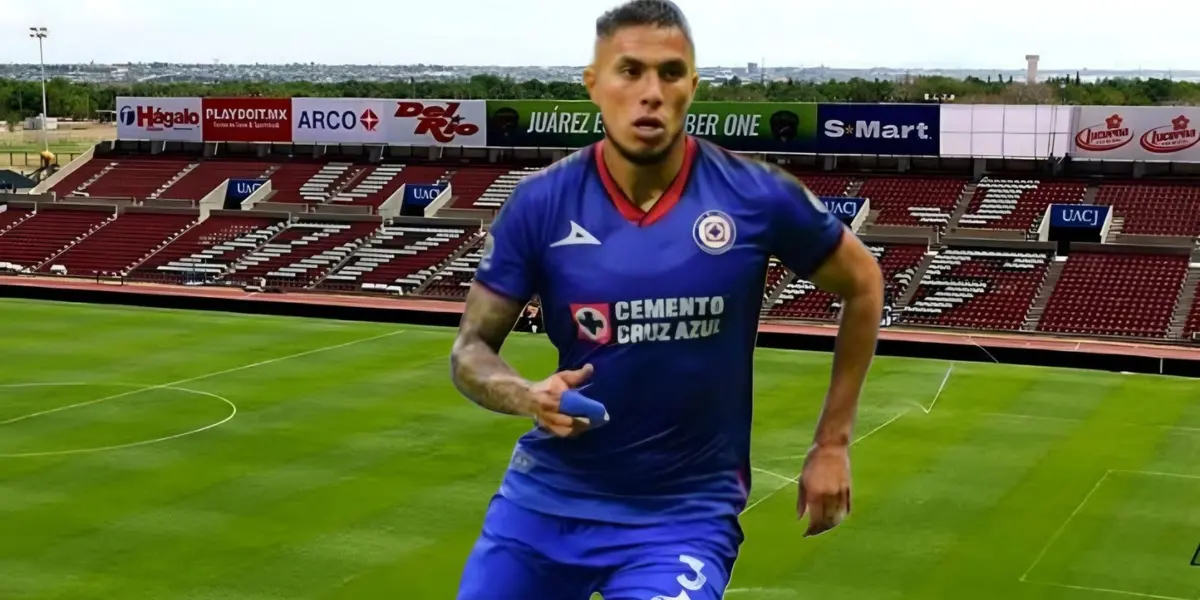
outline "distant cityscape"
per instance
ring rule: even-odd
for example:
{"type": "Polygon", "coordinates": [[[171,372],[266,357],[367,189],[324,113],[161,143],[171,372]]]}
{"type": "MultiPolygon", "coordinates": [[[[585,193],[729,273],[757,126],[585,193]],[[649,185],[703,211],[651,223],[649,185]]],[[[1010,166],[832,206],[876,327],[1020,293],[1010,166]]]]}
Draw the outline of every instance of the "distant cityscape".
{"type": "MultiPolygon", "coordinates": [[[[330,65],[313,63],[301,64],[228,64],[216,62],[210,64],[133,63],[127,64],[65,64],[45,65],[48,78],[63,78],[77,83],[118,84],[187,82],[192,83],[212,83],[234,81],[248,81],[337,83],[350,80],[365,81],[419,81],[460,79],[483,74],[522,80],[563,81],[579,81],[583,66],[535,66],[513,67],[437,65],[424,64],[404,65],[330,65]]],[[[741,80],[847,80],[853,78],[896,80],[925,76],[942,76],[961,79],[972,76],[982,79],[1001,77],[1023,82],[1027,76],[1023,61],[1018,68],[1003,70],[969,69],[905,69],[891,68],[853,69],[828,66],[802,67],[761,67],[755,63],[734,67],[703,67],[699,69],[702,79],[719,86],[736,77],[741,80]]],[[[1180,81],[1200,81],[1200,70],[1182,71],[1152,70],[1057,70],[1039,69],[1038,79],[1079,75],[1082,82],[1110,78],[1162,78],[1180,81]]],[[[41,78],[38,64],[0,64],[0,78],[37,81],[41,78]]]]}

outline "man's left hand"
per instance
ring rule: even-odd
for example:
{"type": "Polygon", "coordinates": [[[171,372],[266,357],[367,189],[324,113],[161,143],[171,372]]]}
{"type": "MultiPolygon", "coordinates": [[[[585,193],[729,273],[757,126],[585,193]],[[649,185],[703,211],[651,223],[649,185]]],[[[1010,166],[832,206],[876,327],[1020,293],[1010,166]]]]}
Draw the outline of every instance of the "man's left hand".
{"type": "Polygon", "coordinates": [[[807,512],[811,521],[804,536],[818,535],[835,527],[851,512],[851,479],[848,446],[842,445],[823,446],[818,444],[812,447],[806,457],[799,483],[797,506],[798,519],[802,519],[807,512]]]}

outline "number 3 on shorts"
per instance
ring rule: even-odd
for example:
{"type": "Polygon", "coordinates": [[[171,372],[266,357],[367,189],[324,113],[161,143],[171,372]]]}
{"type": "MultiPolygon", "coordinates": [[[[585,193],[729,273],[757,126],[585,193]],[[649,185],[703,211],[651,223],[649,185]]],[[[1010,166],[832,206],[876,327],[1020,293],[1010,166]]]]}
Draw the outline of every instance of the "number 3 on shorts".
{"type": "Polygon", "coordinates": [[[679,560],[689,568],[692,572],[678,575],[675,580],[684,588],[680,594],[674,597],[658,596],[650,600],[691,600],[687,591],[697,591],[701,589],[707,581],[707,577],[702,571],[705,565],[703,561],[687,555],[680,555],[679,560]]]}

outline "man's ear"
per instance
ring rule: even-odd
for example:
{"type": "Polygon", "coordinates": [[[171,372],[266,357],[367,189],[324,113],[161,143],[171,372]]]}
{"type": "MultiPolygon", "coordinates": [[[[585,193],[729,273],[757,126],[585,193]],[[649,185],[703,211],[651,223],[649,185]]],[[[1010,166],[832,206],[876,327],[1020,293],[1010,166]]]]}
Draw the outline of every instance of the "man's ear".
{"type": "Polygon", "coordinates": [[[588,93],[594,104],[595,103],[594,90],[596,82],[596,68],[594,62],[586,67],[583,72],[583,82],[588,93]]]}

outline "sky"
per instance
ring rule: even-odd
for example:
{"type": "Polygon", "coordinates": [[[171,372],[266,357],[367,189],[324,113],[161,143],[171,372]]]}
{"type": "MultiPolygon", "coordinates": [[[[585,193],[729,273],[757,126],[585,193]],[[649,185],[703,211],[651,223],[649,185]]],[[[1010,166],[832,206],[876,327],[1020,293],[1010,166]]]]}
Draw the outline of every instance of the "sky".
{"type": "MultiPolygon", "coordinates": [[[[330,64],[583,65],[589,61],[595,18],[620,0],[353,0],[58,0],[54,2],[0,0],[0,63],[37,63],[37,43],[28,37],[28,26],[49,27],[45,49],[47,62],[188,62],[263,63],[314,62],[330,64]]],[[[692,25],[700,66],[743,66],[748,62],[764,62],[766,66],[806,66],[926,68],[1023,68],[1025,54],[1040,54],[1042,69],[1200,69],[1200,36],[1193,31],[1200,16],[1200,2],[1178,0],[677,0],[692,25]]]]}

